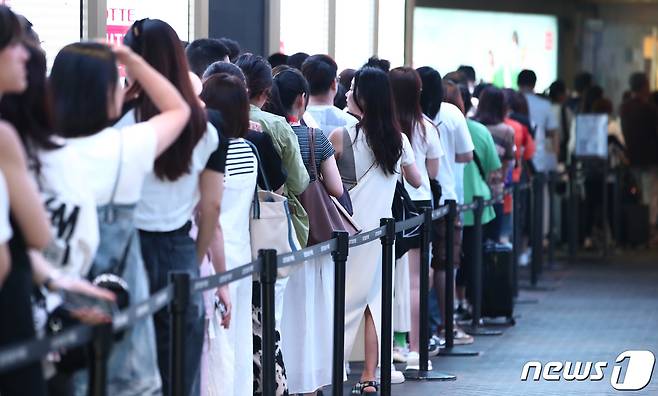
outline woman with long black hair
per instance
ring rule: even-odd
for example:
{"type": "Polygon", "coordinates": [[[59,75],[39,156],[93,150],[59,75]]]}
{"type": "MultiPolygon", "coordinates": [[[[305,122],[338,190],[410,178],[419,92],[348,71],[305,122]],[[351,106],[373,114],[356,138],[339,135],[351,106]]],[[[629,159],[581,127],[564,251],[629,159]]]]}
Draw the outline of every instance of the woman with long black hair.
{"type": "MultiPolygon", "coordinates": [[[[142,196],[135,213],[136,226],[140,231],[140,241],[145,264],[149,276],[151,294],[169,285],[168,272],[173,271],[186,271],[194,278],[199,277],[199,265],[206,254],[214,233],[221,230],[218,225],[222,192],[225,161],[222,155],[212,155],[218,150],[219,136],[215,128],[208,122],[204,111],[191,83],[188,65],[180,40],[172,27],[159,19],[144,19],[135,22],[124,37],[124,42],[175,86],[191,109],[191,115],[181,135],[155,162],[153,170],[146,178],[142,190],[142,196]],[[198,210],[196,242],[190,235],[193,213],[198,210]]],[[[199,394],[200,359],[203,340],[203,300],[197,292],[190,299],[187,314],[184,388],[186,394],[199,394]]],[[[170,314],[164,309],[154,315],[158,352],[158,361],[164,389],[166,394],[171,379],[170,366],[170,314]]],[[[152,99],[145,95],[139,83],[133,83],[127,94],[127,105],[131,110],[118,122],[118,126],[130,125],[149,118],[159,112],[152,99]]],[[[229,306],[228,287],[221,287],[216,292],[219,299],[229,306]]]]}
{"type": "MultiPolygon", "coordinates": [[[[420,101],[422,84],[419,74],[411,67],[399,67],[394,69],[389,73],[398,116],[403,133],[407,136],[413,149],[417,167],[421,178],[421,184],[416,188],[405,180],[404,185],[410,197],[418,208],[432,207],[432,193],[430,185],[430,179],[436,179],[439,171],[439,159],[443,154],[437,128],[423,114],[420,101]]],[[[419,306],[420,254],[420,234],[409,242],[408,263],[411,314],[409,340],[409,354],[407,358],[407,369],[419,369],[419,306]]]]}
{"type": "MultiPolygon", "coordinates": [[[[350,191],[354,212],[354,219],[364,229],[378,228],[381,218],[392,217],[391,209],[397,180],[403,170],[416,165],[413,151],[406,136],[402,134],[396,115],[389,79],[385,72],[377,68],[365,66],[356,72],[351,88],[347,95],[348,109],[361,117],[361,121],[356,125],[347,129],[335,129],[329,137],[335,149],[339,169],[344,179],[353,177],[358,182],[350,191]]],[[[365,315],[365,366],[360,379],[352,391],[357,394],[378,392],[379,385],[376,380],[376,370],[379,358],[378,328],[381,316],[381,299],[382,285],[381,248],[375,244],[367,244],[350,250],[346,271],[345,356],[349,356],[361,321],[365,315]]],[[[382,369],[389,369],[391,362],[381,362],[382,369]]]]}
{"type": "MultiPolygon", "coordinates": [[[[331,339],[333,308],[333,280],[334,266],[330,256],[326,255],[306,262],[290,276],[284,296],[283,311],[281,323],[282,348],[285,353],[288,386],[291,394],[310,394],[331,382],[331,344],[318,342],[319,339],[331,339]]],[[[306,126],[301,123],[308,104],[309,87],[305,78],[299,70],[286,66],[279,66],[280,70],[274,75],[272,89],[268,103],[264,107],[267,111],[285,118],[297,136],[302,157],[311,181],[321,180],[329,195],[339,198],[343,193],[343,186],[334,155],[334,149],[322,130],[306,126]]]]}
{"type": "MultiPolygon", "coordinates": [[[[90,279],[109,272],[121,276],[127,284],[131,301],[144,301],[149,295],[148,280],[142,257],[139,236],[135,223],[135,209],[141,197],[143,181],[151,171],[155,161],[178,137],[189,120],[190,108],[176,88],[146,62],[127,47],[117,46],[113,49],[102,43],[72,43],[62,49],[55,59],[49,81],[52,88],[55,107],[55,127],[78,156],[81,164],[79,170],[87,188],[93,195],[97,206],[100,242],[89,275],[90,279]],[[127,74],[133,81],[137,81],[160,112],[139,123],[124,127],[112,127],[113,122],[120,116],[123,102],[123,89],[119,84],[117,61],[125,65],[127,74]]],[[[107,393],[114,395],[148,395],[161,393],[162,384],[158,370],[153,322],[147,318],[135,323],[114,346],[108,362],[107,393]]],[[[76,378],[76,394],[81,395],[87,392],[88,376],[81,372],[76,378]]],[[[69,170],[65,167],[59,171],[65,172],[69,170]]]]}

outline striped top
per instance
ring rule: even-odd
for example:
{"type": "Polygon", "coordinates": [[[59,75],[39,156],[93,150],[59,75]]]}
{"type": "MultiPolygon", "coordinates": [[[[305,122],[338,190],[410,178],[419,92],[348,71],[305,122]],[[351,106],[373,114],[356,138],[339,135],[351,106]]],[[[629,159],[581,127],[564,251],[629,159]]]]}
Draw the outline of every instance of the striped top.
{"type": "Polygon", "coordinates": [[[241,139],[231,139],[228,143],[225,174],[229,177],[238,175],[256,173],[258,164],[256,157],[250,145],[240,138],[241,139]]]}
{"type": "MultiPolygon", "coordinates": [[[[315,161],[316,173],[317,175],[321,174],[321,163],[333,155],[334,155],[335,151],[333,147],[325,135],[319,129],[315,129],[315,161]]],[[[292,128],[297,136],[303,162],[309,172],[309,177],[312,182],[315,178],[310,167],[311,156],[310,149],[310,143],[309,128],[305,126],[293,126],[292,128]]]]}

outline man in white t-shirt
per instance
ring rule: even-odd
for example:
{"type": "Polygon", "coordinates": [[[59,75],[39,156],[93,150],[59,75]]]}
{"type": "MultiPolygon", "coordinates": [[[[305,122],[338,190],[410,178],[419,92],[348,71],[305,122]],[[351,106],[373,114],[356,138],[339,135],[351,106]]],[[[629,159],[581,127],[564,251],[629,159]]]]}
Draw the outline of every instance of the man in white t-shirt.
{"type": "MultiPolygon", "coordinates": [[[[458,204],[463,203],[463,180],[464,166],[473,159],[474,145],[464,116],[460,109],[452,104],[443,101],[433,123],[438,126],[442,147],[445,154],[440,160],[438,180],[442,189],[441,205],[446,200],[455,200],[458,204]]],[[[434,270],[433,280],[440,307],[444,307],[444,302],[446,286],[446,258],[445,239],[441,229],[446,230],[442,223],[439,226],[439,237],[433,242],[431,263],[434,270]]],[[[456,268],[460,264],[456,258],[460,256],[461,244],[461,222],[457,216],[455,227],[454,263],[456,268]]],[[[471,338],[461,331],[457,331],[456,338],[469,338],[469,342],[473,342],[471,338]]]]}
{"type": "Polygon", "coordinates": [[[458,204],[463,202],[463,176],[464,164],[472,160],[474,147],[464,116],[460,110],[452,104],[443,102],[433,123],[438,126],[442,147],[445,155],[440,158],[439,175],[438,180],[442,188],[442,192],[441,205],[447,199],[456,200],[458,204]]]}
{"type": "Polygon", "coordinates": [[[556,153],[559,142],[558,130],[559,126],[557,118],[552,110],[550,101],[535,94],[534,90],[537,78],[535,73],[531,70],[522,70],[519,74],[517,80],[519,91],[523,93],[528,103],[529,116],[532,123],[536,126],[534,139],[536,144],[536,152],[533,158],[533,163],[538,171],[543,172],[557,169],[557,155],[556,153]]]}
{"type": "Polygon", "coordinates": [[[308,107],[304,116],[304,119],[308,126],[314,127],[315,122],[327,137],[334,129],[353,126],[359,121],[356,118],[334,106],[334,100],[337,90],[337,65],[333,59],[327,55],[313,55],[306,59],[302,66],[302,71],[309,84],[310,94],[308,107]]]}
{"type": "Polygon", "coordinates": [[[0,289],[10,269],[10,258],[7,243],[12,238],[12,231],[9,219],[9,200],[8,191],[3,174],[0,170],[0,289]]]}

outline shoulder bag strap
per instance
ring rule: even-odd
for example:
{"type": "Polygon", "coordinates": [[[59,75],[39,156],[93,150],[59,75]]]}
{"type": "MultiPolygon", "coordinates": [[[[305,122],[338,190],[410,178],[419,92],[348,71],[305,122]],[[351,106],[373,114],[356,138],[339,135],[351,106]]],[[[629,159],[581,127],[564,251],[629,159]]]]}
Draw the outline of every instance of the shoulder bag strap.
{"type": "Polygon", "coordinates": [[[307,131],[309,139],[310,161],[309,176],[314,176],[315,180],[319,180],[316,163],[315,146],[315,129],[307,126],[307,131]]]}

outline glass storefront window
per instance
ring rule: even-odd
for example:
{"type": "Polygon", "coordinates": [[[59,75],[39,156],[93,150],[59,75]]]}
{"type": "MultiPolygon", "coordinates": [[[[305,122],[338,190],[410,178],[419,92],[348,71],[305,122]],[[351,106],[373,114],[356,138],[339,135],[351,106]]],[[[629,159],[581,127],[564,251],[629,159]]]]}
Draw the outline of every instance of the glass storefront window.
{"type": "Polygon", "coordinates": [[[404,37],[405,31],[405,0],[380,0],[379,5],[378,47],[378,57],[389,60],[392,68],[404,65],[404,49],[405,41],[404,37]]]}
{"type": "Polygon", "coordinates": [[[338,65],[339,71],[348,68],[359,69],[374,52],[374,11],[375,7],[374,0],[336,0],[336,24],[335,59],[338,65]]]}
{"type": "Polygon", "coordinates": [[[297,52],[304,52],[311,55],[316,54],[328,54],[329,25],[329,0],[281,0],[280,5],[280,51],[286,54],[291,55],[297,52]]]}
{"type": "Polygon", "coordinates": [[[46,53],[49,68],[60,49],[69,44],[80,40],[80,0],[5,0],[0,3],[7,5],[16,13],[24,16],[33,24],[33,28],[40,38],[42,47],[46,53]]]}
{"type": "Polygon", "coordinates": [[[181,40],[187,41],[191,41],[190,18],[190,1],[180,0],[107,0],[107,41],[111,43],[118,43],[122,42],[125,33],[129,27],[134,21],[145,18],[160,19],[166,22],[172,26],[181,40]]]}

